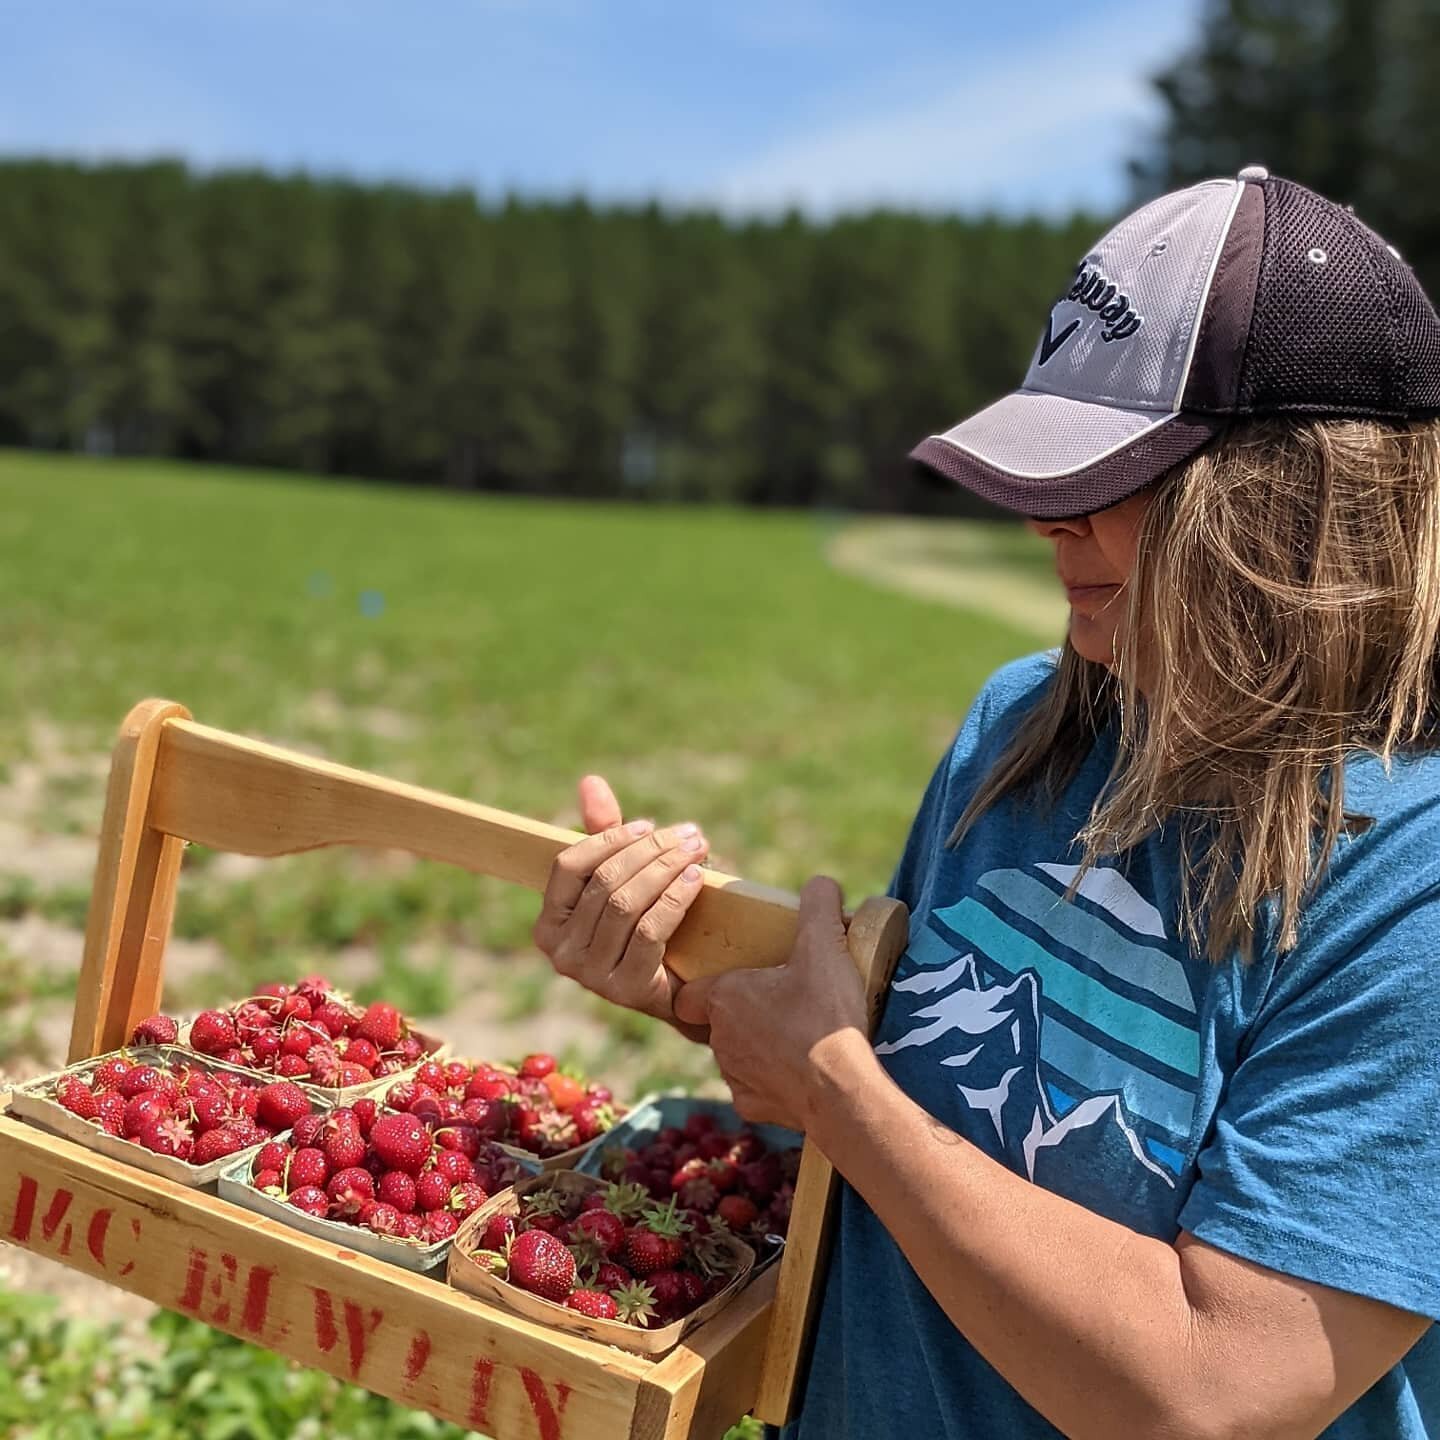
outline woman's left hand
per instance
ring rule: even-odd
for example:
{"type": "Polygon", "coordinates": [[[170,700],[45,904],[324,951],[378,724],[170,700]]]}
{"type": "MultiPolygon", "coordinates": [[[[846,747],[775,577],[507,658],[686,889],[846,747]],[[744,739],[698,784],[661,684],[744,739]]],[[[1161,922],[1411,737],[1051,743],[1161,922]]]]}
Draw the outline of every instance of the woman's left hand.
{"type": "Polygon", "coordinates": [[[787,964],[772,968],[740,970],[698,979],[680,988],[674,998],[675,1013],[683,1022],[710,1026],[710,1043],[740,1116],[749,1121],[778,1123],[800,1131],[807,1128],[825,1093],[827,1060],[836,1049],[866,1038],[866,1010],[863,988],[847,945],[840,887],[831,879],[819,875],[808,882],[801,894],[797,937],[787,964]]]}

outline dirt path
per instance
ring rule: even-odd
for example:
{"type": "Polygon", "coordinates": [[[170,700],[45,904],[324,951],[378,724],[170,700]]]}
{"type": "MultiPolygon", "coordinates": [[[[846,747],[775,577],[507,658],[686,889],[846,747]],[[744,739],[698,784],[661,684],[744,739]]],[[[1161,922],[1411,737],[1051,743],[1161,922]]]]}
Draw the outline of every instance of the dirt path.
{"type": "Polygon", "coordinates": [[[1028,630],[1044,643],[1057,643],[1063,636],[1067,612],[1063,595],[1053,580],[1037,578],[996,553],[982,526],[967,522],[886,518],[859,521],[842,530],[830,543],[827,559],[840,572],[919,598],[989,614],[1011,625],[1028,630]]]}

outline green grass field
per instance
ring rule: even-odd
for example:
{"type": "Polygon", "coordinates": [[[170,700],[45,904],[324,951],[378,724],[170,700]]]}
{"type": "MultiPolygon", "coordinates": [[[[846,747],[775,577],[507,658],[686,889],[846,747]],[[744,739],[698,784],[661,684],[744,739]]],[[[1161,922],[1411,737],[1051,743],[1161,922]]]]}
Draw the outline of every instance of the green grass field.
{"type": "MultiPolygon", "coordinates": [[[[825,557],[845,520],[813,515],[587,506],[397,490],[260,474],[0,453],[0,1067],[31,1071],[59,1058],[79,952],[107,750],[117,724],[134,700],[156,694],[183,701],[200,719],[560,823],[575,824],[574,781],[588,769],[608,775],[631,814],[701,821],[712,840],[714,864],[764,882],[795,888],[817,870],[837,875],[853,900],[884,887],[931,769],[986,675],[1047,638],[984,614],[895,592],[833,569],[825,557]]],[[[605,1007],[558,980],[527,943],[536,896],[407,858],[332,852],[249,865],[191,849],[187,854],[166,1003],[185,1008],[242,994],[256,981],[318,966],[363,996],[380,993],[520,1054],[535,1038],[633,1089],[712,1078],[707,1055],[658,1025],[605,1007]]],[[[1047,549],[1016,528],[951,530],[924,559],[978,553],[1039,595],[1047,549]]],[[[182,1325],[187,1344],[223,1370],[234,1342],[182,1325]]],[[[440,1434],[416,1418],[353,1422],[357,1434],[440,1434]]]]}

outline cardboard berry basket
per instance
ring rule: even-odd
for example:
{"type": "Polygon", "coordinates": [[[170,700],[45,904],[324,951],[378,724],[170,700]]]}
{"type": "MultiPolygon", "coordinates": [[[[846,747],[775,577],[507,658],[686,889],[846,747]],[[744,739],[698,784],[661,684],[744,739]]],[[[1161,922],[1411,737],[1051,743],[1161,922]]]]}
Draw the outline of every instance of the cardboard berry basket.
{"type": "MultiPolygon", "coordinates": [[[[413,1079],[420,1065],[427,1060],[448,1058],[448,1047],[441,1039],[419,1030],[412,1030],[413,1034],[429,1048],[421,1058],[403,1070],[350,1087],[327,1087],[305,1079],[292,1079],[307,1095],[332,1107],[348,1105],[358,1099],[376,1095],[381,1089],[405,1079],[413,1079]]],[[[263,1083],[289,1078],[273,1072],[225,1062],[227,1066],[263,1083]]],[[[177,1043],[189,1054],[202,1059],[211,1058],[190,1046],[189,1039],[194,1018],[183,1023],[177,1036],[177,1043]]],[[[347,1004],[355,1003],[339,992],[335,992],[336,998],[347,1004]]]]}
{"type": "Polygon", "coordinates": [[[555,1188],[576,1196],[606,1187],[604,1181],[572,1172],[551,1172],[519,1183],[493,1197],[469,1216],[453,1239],[448,1266],[449,1282],[459,1289],[525,1317],[591,1340],[650,1357],[662,1356],[675,1348],[683,1337],[722,1310],[746,1286],[755,1264],[755,1252],[740,1239],[728,1235],[723,1242],[734,1257],[737,1268],[734,1278],[719,1292],[682,1319],[663,1326],[644,1328],[618,1321],[592,1318],[515,1286],[493,1273],[477,1256],[479,1242],[490,1219],[497,1214],[517,1214],[523,1198],[539,1190],[555,1188]]]}
{"type": "MultiPolygon", "coordinates": [[[[158,1154],[135,1142],[106,1132],[97,1122],[83,1119],[52,1098],[59,1080],[75,1074],[88,1082],[98,1064],[114,1055],[159,1067],[175,1063],[191,1065],[208,1073],[225,1072],[254,1081],[253,1074],[176,1046],[145,1046],[112,1051],[17,1086],[10,1096],[10,1112],[28,1122],[65,1137],[100,1154],[189,1187],[214,1187],[221,1173],[244,1155],[247,1165],[264,1141],[203,1165],[195,1165],[172,1156],[158,1154]]],[[[316,1108],[325,1108],[321,1102],[312,1102],[316,1108]]]]}
{"type": "Polygon", "coordinates": [[[219,1196],[254,1212],[318,1237],[408,1270],[423,1273],[442,1270],[455,1236],[429,1244],[378,1234],[358,1225],[309,1215],[282,1199],[264,1193],[253,1184],[250,1177],[255,1152],[250,1152],[243,1162],[229,1163],[234,1157],[228,1157],[219,1177],[219,1196]]]}
{"type": "MultiPolygon", "coordinates": [[[[476,1300],[435,1278],[378,1260],[343,1240],[317,1236],[221,1198],[21,1120],[12,1094],[0,1088],[0,1234],[5,1241],[493,1440],[717,1440],[748,1411],[773,1424],[788,1419],[806,1354],[835,1183],[829,1163],[810,1145],[803,1152],[784,1258],[658,1359],[621,1350],[476,1300]]],[[[161,1010],[164,959],[186,842],[267,858],[341,844],[399,850],[542,891],[557,855],[582,837],[572,831],[198,725],[179,703],[150,699],[125,718],[113,756],[70,1042],[71,1064],[121,1048],[139,1022],[161,1010]]],[[[700,893],[668,946],[667,962],[681,979],[785,962],[795,939],[797,899],[707,869],[700,893]]],[[[874,1013],[907,936],[904,906],[875,897],[848,916],[848,945],[874,1013]]]]}

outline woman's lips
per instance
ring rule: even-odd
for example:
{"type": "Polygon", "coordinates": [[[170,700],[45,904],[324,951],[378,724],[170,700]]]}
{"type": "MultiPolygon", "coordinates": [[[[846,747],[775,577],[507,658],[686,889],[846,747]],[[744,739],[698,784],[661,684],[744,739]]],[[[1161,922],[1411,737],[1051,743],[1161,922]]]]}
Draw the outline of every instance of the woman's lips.
{"type": "Polygon", "coordinates": [[[1067,598],[1071,603],[1100,600],[1119,590],[1120,586],[1116,584],[1104,585],[1074,585],[1066,584],[1065,589],[1067,598]]]}

